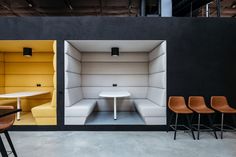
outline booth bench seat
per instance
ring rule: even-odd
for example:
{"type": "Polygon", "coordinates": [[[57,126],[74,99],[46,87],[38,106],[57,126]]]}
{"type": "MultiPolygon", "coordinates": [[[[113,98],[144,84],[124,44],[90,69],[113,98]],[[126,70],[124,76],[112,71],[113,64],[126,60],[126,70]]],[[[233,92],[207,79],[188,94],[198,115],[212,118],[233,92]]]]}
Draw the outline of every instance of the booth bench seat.
{"type": "Polygon", "coordinates": [[[56,125],[56,107],[52,106],[51,102],[48,102],[48,103],[37,106],[31,109],[34,119],[35,118],[37,126],[38,125],[56,125]]]}
{"type": "Polygon", "coordinates": [[[133,101],[137,110],[147,125],[165,125],[166,123],[166,107],[163,107],[157,104],[156,104],[148,99],[137,99],[133,101]]]}
{"type": "Polygon", "coordinates": [[[83,99],[78,102],[70,106],[65,107],[65,123],[68,125],[84,125],[86,121],[86,120],[90,114],[91,114],[94,109],[96,105],[96,101],[95,100],[83,99]]]}
{"type": "Polygon", "coordinates": [[[16,106],[17,102],[16,100],[10,100],[4,99],[0,99],[0,106],[16,106]]]}

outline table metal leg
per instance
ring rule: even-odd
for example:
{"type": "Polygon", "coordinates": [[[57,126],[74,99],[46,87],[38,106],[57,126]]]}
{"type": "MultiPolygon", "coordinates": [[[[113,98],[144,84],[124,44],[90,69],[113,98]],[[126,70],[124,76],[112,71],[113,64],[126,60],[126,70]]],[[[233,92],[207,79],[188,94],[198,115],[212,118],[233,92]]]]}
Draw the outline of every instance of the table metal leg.
{"type": "MultiPolygon", "coordinates": [[[[17,109],[21,109],[21,101],[19,97],[17,99],[17,109]]],[[[17,120],[20,120],[20,112],[17,112],[17,120]]]]}
{"type": "Polygon", "coordinates": [[[116,97],[114,97],[114,120],[118,119],[117,118],[117,113],[116,108],[117,110],[116,105],[116,97]]]}
{"type": "Polygon", "coordinates": [[[7,152],[6,150],[3,142],[1,136],[0,137],[0,150],[2,157],[8,157],[7,152]]]}

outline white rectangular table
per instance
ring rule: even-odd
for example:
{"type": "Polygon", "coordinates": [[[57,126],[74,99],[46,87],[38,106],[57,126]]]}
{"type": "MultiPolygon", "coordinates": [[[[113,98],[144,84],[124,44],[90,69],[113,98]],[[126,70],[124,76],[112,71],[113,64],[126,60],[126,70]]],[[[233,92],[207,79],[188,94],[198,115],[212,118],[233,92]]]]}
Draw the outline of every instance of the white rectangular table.
{"type": "MultiPolygon", "coordinates": [[[[28,97],[40,95],[51,93],[48,91],[33,91],[31,92],[18,92],[14,93],[2,94],[1,93],[0,98],[16,98],[17,100],[17,109],[21,109],[21,101],[20,99],[24,97],[28,97]]],[[[20,120],[20,112],[17,112],[17,120],[20,120]]]]}
{"type": "Polygon", "coordinates": [[[118,119],[117,118],[117,107],[116,103],[117,105],[117,99],[115,98],[124,97],[129,97],[130,95],[130,93],[126,91],[104,91],[100,93],[99,96],[101,97],[114,98],[114,120],[118,119]]]}

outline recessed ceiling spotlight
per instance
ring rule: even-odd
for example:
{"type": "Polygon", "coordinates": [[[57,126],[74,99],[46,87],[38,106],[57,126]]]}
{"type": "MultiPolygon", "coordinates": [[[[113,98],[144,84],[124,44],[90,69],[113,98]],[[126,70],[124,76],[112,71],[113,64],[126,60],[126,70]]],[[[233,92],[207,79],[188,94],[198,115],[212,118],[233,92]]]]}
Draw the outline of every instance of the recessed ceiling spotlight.
{"type": "Polygon", "coordinates": [[[111,56],[119,56],[119,48],[117,47],[112,47],[111,50],[111,56]]]}
{"type": "Polygon", "coordinates": [[[28,48],[24,47],[23,50],[23,56],[28,57],[32,57],[32,48],[28,48]]]}

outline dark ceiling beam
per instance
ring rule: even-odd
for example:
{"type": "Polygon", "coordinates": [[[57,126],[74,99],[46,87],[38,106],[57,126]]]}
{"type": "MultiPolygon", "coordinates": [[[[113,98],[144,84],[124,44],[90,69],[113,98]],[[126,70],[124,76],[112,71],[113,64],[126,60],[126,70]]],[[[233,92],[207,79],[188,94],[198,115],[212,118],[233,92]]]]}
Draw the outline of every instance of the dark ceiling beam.
{"type": "Polygon", "coordinates": [[[130,16],[132,5],[132,1],[130,0],[128,0],[128,12],[129,16],[130,16]]]}
{"type": "MultiPolygon", "coordinates": [[[[28,7],[23,9],[30,11],[28,10],[34,11],[33,15],[41,16],[45,16],[46,15],[39,10],[38,11],[38,7],[37,7],[35,2],[33,1],[35,0],[26,0],[27,4],[28,2],[28,7]]],[[[14,8],[14,11],[15,9],[17,13],[17,9],[14,8]]]]}
{"type": "Polygon", "coordinates": [[[20,16],[12,10],[11,5],[9,0],[9,3],[3,2],[5,1],[0,1],[0,6],[1,6],[6,9],[10,11],[12,15],[16,16],[20,16]]]}
{"type": "MultiPolygon", "coordinates": [[[[125,13],[129,14],[128,13],[127,9],[119,10],[114,10],[110,9],[106,10],[108,9],[103,9],[103,13],[119,13],[123,14],[125,13]]],[[[29,10],[28,8],[27,10],[22,8],[23,9],[15,9],[16,12],[20,14],[31,13],[31,14],[35,13],[35,10],[31,9],[29,10]]],[[[86,13],[95,12],[99,12],[99,9],[96,10],[92,9],[84,9],[82,10],[74,10],[73,13],[86,13]]],[[[62,10],[47,10],[49,11],[42,12],[40,13],[51,15],[49,14],[60,13],[64,13],[67,11],[65,10],[66,11],[62,10]]],[[[137,10],[135,10],[131,9],[130,12],[131,14],[136,13],[137,15],[137,10]]],[[[1,13],[8,13],[11,11],[7,10],[2,10],[1,13]]]]}
{"type": "Polygon", "coordinates": [[[102,17],[103,13],[103,1],[101,0],[99,0],[100,6],[100,14],[102,17]]]}

